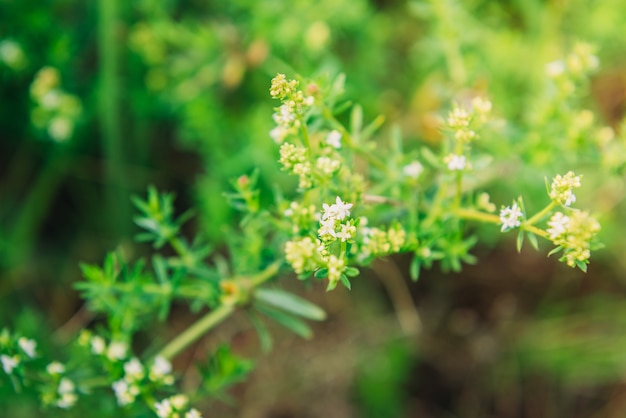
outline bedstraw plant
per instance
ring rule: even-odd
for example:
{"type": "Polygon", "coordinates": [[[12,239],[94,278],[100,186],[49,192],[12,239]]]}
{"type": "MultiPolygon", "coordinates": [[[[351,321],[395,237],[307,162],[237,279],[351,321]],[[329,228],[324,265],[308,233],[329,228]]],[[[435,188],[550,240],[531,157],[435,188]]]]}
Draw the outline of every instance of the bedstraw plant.
{"type": "MultiPolygon", "coordinates": [[[[503,132],[496,105],[480,93],[451,104],[448,115],[441,120],[442,140],[439,144],[406,150],[399,129],[389,129],[389,141],[381,141],[382,116],[365,123],[362,108],[343,99],[344,77],[290,78],[280,73],[272,79],[269,91],[276,104],[269,140],[276,143],[276,158],[282,170],[293,179],[293,188],[278,190],[269,198],[260,194],[258,172],[238,177],[224,196],[241,214],[239,223],[228,230],[228,252],[218,251],[201,237],[186,238],[182,228],[192,212],[176,215],[173,195],[150,187],[146,197],[133,199],[138,213],[133,222],[142,230],[136,240],[150,243],[155,251],[150,260],[129,261],[120,250],[107,255],[103,265],[82,265],[84,280],[76,285],[91,310],[103,318],[95,328],[83,330],[64,351],[65,358],[50,358],[50,349],[39,349],[44,343],[5,328],[0,334],[1,385],[12,385],[16,392],[37,392],[43,407],[85,412],[95,404],[117,408],[116,416],[137,416],[151,410],[157,417],[200,417],[207,397],[224,396],[224,388],[244,378],[253,365],[231,353],[226,342],[206,363],[198,366],[202,378],[192,387],[182,388],[171,360],[238,310],[246,313],[258,333],[263,349],[271,349],[271,338],[264,321],[273,321],[308,339],[312,333],[305,320],[325,320],[323,309],[280,288],[279,277],[319,282],[328,290],[357,285],[359,273],[377,258],[402,253],[411,255],[410,276],[418,281],[421,271],[438,263],[444,271],[458,271],[477,260],[471,252],[478,240],[474,232],[481,223],[505,235],[516,234],[518,251],[525,241],[538,250],[548,244],[547,255],[558,254],[560,261],[586,272],[601,226],[589,212],[576,207],[576,193],[584,187],[583,177],[570,171],[535,180],[548,186],[542,201],[527,202],[512,189],[507,201],[493,202],[485,191],[489,178],[482,175],[491,162],[489,141],[496,141],[503,132]],[[142,333],[154,327],[154,320],[167,321],[172,305],[186,305],[201,316],[169,341],[157,336],[147,345],[142,333]]],[[[547,65],[549,88],[558,91],[553,105],[572,95],[577,83],[598,65],[589,47],[578,47],[568,59],[547,65]]],[[[60,128],[54,118],[73,118],[78,108],[73,97],[61,95],[59,100],[73,101],[66,116],[53,116],[47,130],[59,141],[71,133],[71,125],[60,128]]],[[[532,128],[555,130],[549,114],[575,111],[545,106],[532,118],[532,128]]],[[[43,77],[55,73],[45,68],[32,88],[39,107],[46,109],[50,93],[40,92],[43,77]]]]}

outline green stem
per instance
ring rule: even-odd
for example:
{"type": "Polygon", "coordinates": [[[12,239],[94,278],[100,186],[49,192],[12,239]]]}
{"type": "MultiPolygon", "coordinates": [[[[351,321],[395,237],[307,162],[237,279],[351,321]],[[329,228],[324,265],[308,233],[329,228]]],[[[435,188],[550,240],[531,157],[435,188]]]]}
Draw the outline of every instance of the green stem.
{"type": "Polygon", "coordinates": [[[345,145],[352,151],[362,156],[371,164],[383,172],[387,172],[388,168],[384,161],[378,158],[373,154],[365,150],[356,143],[349,132],[345,128],[332,114],[332,113],[327,107],[323,107],[322,110],[323,116],[335,127],[341,132],[345,145]]]}
{"type": "MultiPolygon", "coordinates": [[[[141,285],[141,293],[148,295],[172,295],[173,297],[187,299],[205,299],[210,295],[203,291],[203,288],[196,286],[185,286],[177,287],[174,292],[169,285],[164,285],[152,283],[141,285]]],[[[117,282],[109,285],[106,289],[112,292],[129,293],[137,291],[137,286],[133,283],[123,283],[117,282]]]]}
{"type": "Polygon", "coordinates": [[[311,143],[307,127],[305,122],[301,116],[297,116],[300,123],[300,126],[303,140],[305,147],[309,150],[309,154],[312,158],[313,151],[311,147],[311,143]]]}
{"type": "Polygon", "coordinates": [[[422,227],[426,228],[431,226],[437,218],[441,213],[441,204],[447,193],[447,187],[448,183],[444,182],[439,188],[433,200],[433,204],[431,206],[427,216],[422,223],[422,227]]]}
{"type": "Polygon", "coordinates": [[[522,224],[520,227],[521,229],[542,237],[547,239],[548,235],[549,234],[545,231],[534,226],[525,224],[522,224]]]}
{"type": "Polygon", "coordinates": [[[524,222],[525,225],[530,226],[531,226],[542,219],[545,216],[551,212],[553,208],[554,208],[558,205],[553,201],[551,201],[549,205],[548,205],[542,210],[524,222]]]}
{"type": "MultiPolygon", "coordinates": [[[[175,338],[160,351],[157,356],[162,356],[167,359],[171,359],[210,330],[227,318],[236,311],[237,303],[231,304],[224,304],[211,311],[188,328],[175,338]]],[[[242,286],[239,301],[246,301],[253,290],[273,277],[277,274],[282,264],[282,260],[277,260],[273,264],[269,265],[266,269],[255,275],[250,277],[237,277],[230,279],[239,283],[244,282],[248,286],[242,286]]]]}
{"type": "Polygon", "coordinates": [[[7,252],[8,256],[6,262],[9,266],[18,265],[30,251],[35,240],[35,235],[42,221],[45,217],[55,194],[66,173],[67,163],[63,150],[56,150],[54,154],[50,156],[44,167],[39,173],[35,182],[31,187],[27,198],[21,208],[18,219],[14,222],[8,239],[7,252]]]}
{"type": "Polygon", "coordinates": [[[184,331],[162,349],[157,356],[161,356],[167,359],[171,359],[211,329],[228,317],[235,311],[236,307],[232,304],[224,304],[213,310],[184,331]]]}
{"type": "Polygon", "coordinates": [[[461,218],[465,219],[478,221],[482,222],[498,224],[501,223],[499,216],[470,209],[459,208],[455,210],[455,214],[461,218]]]}
{"type": "Polygon", "coordinates": [[[187,246],[185,244],[181,239],[177,237],[172,237],[169,241],[170,246],[174,249],[179,256],[184,259],[189,256],[190,253],[187,246]]]}
{"type": "Polygon", "coordinates": [[[107,204],[110,223],[120,230],[129,217],[128,213],[130,209],[121,187],[126,177],[123,172],[122,157],[122,140],[120,118],[120,105],[119,52],[118,47],[120,43],[116,36],[117,30],[118,0],[99,0],[98,42],[100,63],[99,88],[99,114],[102,133],[103,151],[106,158],[106,164],[105,169],[108,188],[107,204]]]}
{"type": "Polygon", "coordinates": [[[457,208],[460,206],[462,197],[462,185],[463,175],[462,171],[458,171],[456,174],[456,189],[455,204],[455,208],[457,208]]]}

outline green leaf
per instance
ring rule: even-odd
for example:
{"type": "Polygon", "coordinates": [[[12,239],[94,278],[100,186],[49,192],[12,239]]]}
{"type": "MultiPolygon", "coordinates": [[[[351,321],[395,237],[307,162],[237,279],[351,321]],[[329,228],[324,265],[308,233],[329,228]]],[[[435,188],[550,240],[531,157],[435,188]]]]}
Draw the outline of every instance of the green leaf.
{"type": "Polygon", "coordinates": [[[533,248],[538,251],[539,250],[538,241],[536,235],[530,232],[527,232],[527,236],[530,243],[533,248]]]}
{"type": "Polygon", "coordinates": [[[363,111],[360,105],[355,105],[352,110],[350,123],[351,129],[351,134],[357,141],[363,125],[363,111]]]}
{"type": "Polygon", "coordinates": [[[325,311],[316,305],[306,300],[295,295],[282,290],[277,289],[259,288],[255,293],[256,299],[261,302],[302,317],[313,320],[322,320],[326,319],[326,315],[325,311]]]}
{"type": "Polygon", "coordinates": [[[154,219],[143,217],[135,217],[133,220],[136,225],[142,228],[152,232],[154,233],[158,233],[160,229],[158,224],[154,219]]]}
{"type": "Polygon", "coordinates": [[[348,278],[345,274],[341,274],[341,278],[340,279],[343,285],[349,290],[351,290],[351,284],[348,278]]]}
{"type": "Polygon", "coordinates": [[[550,256],[559,252],[564,248],[561,246],[557,246],[559,247],[556,247],[552,250],[549,252],[547,256],[550,257],[550,256]]]}
{"type": "Polygon", "coordinates": [[[582,271],[586,273],[587,271],[587,265],[584,261],[576,260],[575,262],[577,267],[582,271]]]}
{"type": "Polygon", "coordinates": [[[433,153],[431,149],[427,147],[422,147],[420,151],[423,158],[428,164],[434,167],[437,167],[441,165],[441,163],[440,159],[437,155],[433,153]]]}
{"type": "Polygon", "coordinates": [[[379,115],[369,124],[363,129],[361,137],[361,140],[364,141],[366,140],[376,132],[383,124],[385,120],[385,116],[379,115]]]}
{"type": "Polygon", "coordinates": [[[282,311],[265,306],[261,304],[254,304],[255,308],[264,315],[298,335],[305,339],[309,339],[312,337],[313,333],[309,326],[300,320],[282,311]]]}
{"type": "Polygon", "coordinates": [[[520,229],[517,236],[517,240],[516,244],[517,252],[520,253],[523,245],[524,237],[524,231],[520,229]]]}
{"type": "Polygon", "coordinates": [[[163,257],[157,254],[152,258],[154,271],[158,281],[162,284],[168,282],[167,267],[167,263],[163,257]]]}
{"type": "Polygon", "coordinates": [[[360,273],[358,269],[354,267],[347,267],[345,270],[345,274],[349,277],[355,277],[359,275],[360,273]]]}
{"type": "Polygon", "coordinates": [[[321,268],[315,272],[314,277],[320,279],[326,278],[328,275],[328,269],[326,268],[321,268]]]}
{"type": "Polygon", "coordinates": [[[248,310],[248,314],[251,321],[257,333],[261,347],[262,353],[267,353],[271,351],[273,343],[271,335],[263,322],[259,316],[252,310],[248,310]]]}
{"type": "Polygon", "coordinates": [[[83,276],[86,280],[101,283],[106,283],[107,279],[102,270],[99,266],[86,264],[80,264],[80,268],[82,272],[83,276]]]}
{"type": "Polygon", "coordinates": [[[204,386],[209,392],[214,393],[222,391],[235,383],[243,381],[254,367],[253,362],[249,360],[241,358],[233,354],[229,346],[223,344],[209,360],[207,366],[200,366],[201,373],[204,378],[204,386]]]}
{"type": "Polygon", "coordinates": [[[413,257],[410,267],[410,274],[411,278],[414,282],[418,281],[420,274],[420,270],[421,266],[420,259],[416,256],[413,257]]]}

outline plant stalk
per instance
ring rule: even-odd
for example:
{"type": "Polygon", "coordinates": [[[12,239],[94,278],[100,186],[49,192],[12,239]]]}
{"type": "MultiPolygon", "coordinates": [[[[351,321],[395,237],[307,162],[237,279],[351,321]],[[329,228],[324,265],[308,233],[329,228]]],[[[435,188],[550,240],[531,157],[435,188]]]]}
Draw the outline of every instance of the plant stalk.
{"type": "MultiPolygon", "coordinates": [[[[156,356],[162,356],[167,359],[171,359],[210,330],[234,313],[237,307],[237,303],[223,304],[205,315],[175,338],[162,349],[156,356]]],[[[278,273],[279,269],[282,264],[282,260],[278,260],[259,273],[253,276],[245,278],[243,277],[230,279],[237,282],[246,281],[248,286],[242,286],[239,301],[246,301],[253,290],[273,277],[278,273]]]]}

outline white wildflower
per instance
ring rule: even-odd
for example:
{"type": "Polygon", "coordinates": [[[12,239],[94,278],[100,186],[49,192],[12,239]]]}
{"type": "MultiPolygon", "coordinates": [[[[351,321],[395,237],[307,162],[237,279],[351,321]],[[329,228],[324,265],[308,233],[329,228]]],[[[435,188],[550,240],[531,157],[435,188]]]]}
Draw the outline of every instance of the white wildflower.
{"type": "Polygon", "coordinates": [[[65,371],[65,367],[62,363],[55,361],[47,365],[46,370],[49,374],[54,375],[59,375],[64,373],[65,371]]]}
{"type": "Polygon", "coordinates": [[[160,402],[155,403],[154,406],[155,407],[157,416],[161,418],[169,418],[174,411],[170,402],[168,399],[165,399],[160,402]]]}
{"type": "Polygon", "coordinates": [[[92,353],[98,355],[103,354],[106,348],[106,344],[104,339],[102,337],[98,336],[93,336],[91,339],[90,344],[92,353]]]}
{"type": "Polygon", "coordinates": [[[193,408],[192,409],[191,409],[185,414],[185,418],[202,418],[202,416],[200,412],[197,409],[193,408]]]}
{"type": "Polygon", "coordinates": [[[282,126],[278,126],[274,128],[269,132],[270,137],[278,144],[280,144],[284,142],[290,131],[282,126]]]}
{"type": "Polygon", "coordinates": [[[454,171],[460,171],[465,169],[467,165],[466,158],[464,155],[450,154],[444,158],[444,163],[446,163],[449,170],[454,171]]]}
{"type": "Polygon", "coordinates": [[[123,406],[134,402],[136,397],[140,392],[139,388],[135,385],[130,383],[123,379],[113,382],[112,387],[115,393],[117,399],[118,405],[123,406]]]}
{"type": "Polygon", "coordinates": [[[59,393],[61,394],[66,393],[70,393],[75,391],[75,386],[73,382],[70,379],[66,378],[62,378],[59,383],[58,392],[59,393]]]}
{"type": "Polygon", "coordinates": [[[136,381],[142,379],[144,375],[144,370],[141,362],[135,357],[130,360],[124,364],[124,370],[126,375],[126,379],[132,381],[136,381]]]}
{"type": "Polygon", "coordinates": [[[341,229],[335,236],[343,242],[344,242],[350,239],[355,235],[356,231],[356,227],[350,224],[341,224],[341,229]]]}
{"type": "Polygon", "coordinates": [[[19,359],[16,355],[11,357],[3,354],[4,355],[0,355],[0,361],[2,364],[3,369],[6,374],[10,374],[12,373],[13,369],[17,367],[19,363],[19,359]]]}
{"type": "Polygon", "coordinates": [[[320,228],[318,229],[318,233],[319,237],[323,239],[336,238],[337,236],[335,230],[335,224],[336,220],[332,218],[324,220],[320,221],[320,228]]]}
{"type": "Polygon", "coordinates": [[[18,339],[18,344],[23,351],[29,356],[27,357],[34,358],[35,356],[36,343],[34,340],[25,338],[26,337],[22,337],[18,339]]]}
{"type": "Polygon", "coordinates": [[[333,219],[342,220],[346,217],[350,215],[350,210],[354,204],[344,202],[337,195],[336,199],[336,203],[332,205],[323,204],[323,211],[322,220],[329,219],[333,219]]]}
{"type": "Polygon", "coordinates": [[[170,362],[165,358],[161,356],[157,356],[154,360],[152,367],[151,367],[149,376],[152,381],[162,380],[168,384],[173,383],[173,378],[170,374],[172,370],[172,366],[170,362]]]}
{"type": "Polygon", "coordinates": [[[548,222],[548,227],[547,231],[551,240],[553,241],[557,240],[567,232],[569,227],[570,218],[567,216],[560,212],[556,212],[551,218],[548,222]]]}
{"type": "Polygon", "coordinates": [[[565,71],[566,67],[564,62],[560,60],[556,61],[554,61],[547,64],[546,67],[546,74],[551,78],[556,78],[562,75],[565,71]]]}
{"type": "Polygon", "coordinates": [[[319,157],[316,161],[316,168],[325,175],[329,176],[339,169],[340,165],[341,165],[340,161],[327,157],[319,157]]]}
{"type": "Polygon", "coordinates": [[[173,408],[180,410],[184,409],[187,405],[189,401],[189,399],[186,395],[182,394],[176,394],[178,395],[170,396],[169,400],[173,408]]]}
{"type": "Polygon", "coordinates": [[[510,229],[518,227],[521,225],[521,221],[523,218],[523,214],[517,203],[513,203],[513,205],[502,208],[500,212],[500,221],[502,225],[501,231],[504,232],[510,229]]]}
{"type": "Polygon", "coordinates": [[[16,42],[12,40],[7,39],[0,42],[0,62],[4,62],[8,66],[14,69],[18,69],[23,66],[25,59],[25,55],[20,45],[16,42]]]}
{"type": "Polygon", "coordinates": [[[551,189],[549,193],[550,198],[556,202],[564,206],[569,206],[576,201],[576,197],[573,192],[573,189],[581,187],[581,176],[576,176],[571,170],[563,176],[558,175],[554,178],[551,185],[551,189]]]}
{"type": "Polygon", "coordinates": [[[121,360],[125,358],[127,354],[128,346],[125,342],[119,341],[112,341],[109,346],[107,350],[107,357],[111,360],[121,360]]]}
{"type": "Polygon", "coordinates": [[[417,161],[413,161],[413,162],[403,167],[403,174],[407,177],[414,179],[417,179],[423,171],[424,169],[423,165],[419,162],[417,161]]]}
{"type": "Polygon", "coordinates": [[[331,130],[333,131],[330,131],[326,139],[326,143],[331,146],[337,149],[341,149],[341,141],[342,135],[339,131],[335,130],[331,130]]]}

